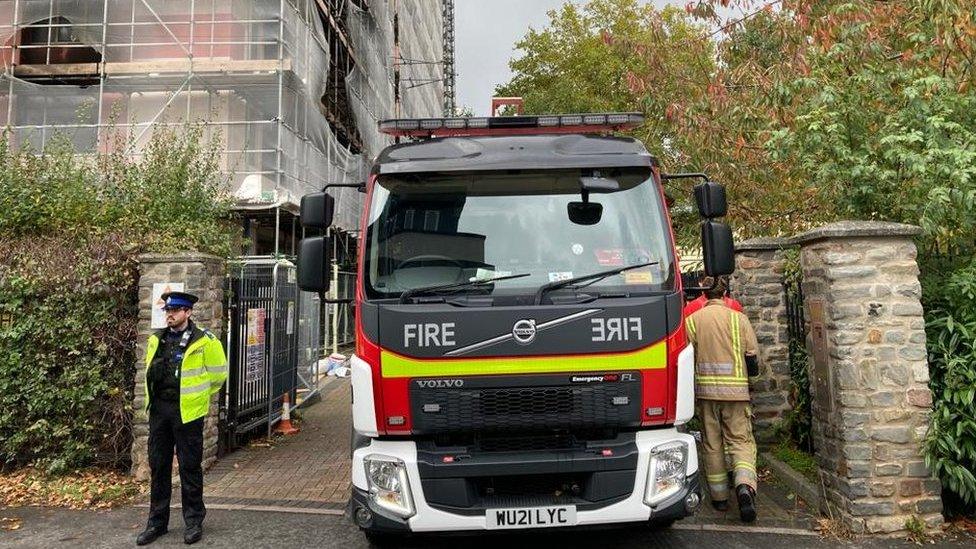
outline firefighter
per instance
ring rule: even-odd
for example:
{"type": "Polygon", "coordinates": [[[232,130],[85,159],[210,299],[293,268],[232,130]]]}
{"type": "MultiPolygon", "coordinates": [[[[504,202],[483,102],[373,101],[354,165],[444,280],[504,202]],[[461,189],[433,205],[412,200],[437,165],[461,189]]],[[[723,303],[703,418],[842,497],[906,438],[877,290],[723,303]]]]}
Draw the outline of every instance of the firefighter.
{"type": "Polygon", "coordinates": [[[148,451],[151,475],[151,501],[147,528],[137,536],[137,545],[146,545],[167,532],[170,512],[172,462],[175,447],[179,465],[183,516],[185,524],[184,539],[185,544],[195,543],[202,538],[202,523],[206,512],[203,501],[203,428],[212,395],[219,391],[227,376],[227,364],[222,344],[212,333],[197,326],[190,318],[198,296],[182,292],[167,292],[163,296],[167,327],[149,336],[146,355],[146,405],[149,415],[148,451]]]}
{"type": "Polygon", "coordinates": [[[758,345],[754,331],[747,317],[725,305],[723,299],[729,282],[722,276],[717,281],[706,280],[703,286],[714,286],[705,292],[707,299],[706,305],[686,318],[686,329],[689,340],[695,350],[695,377],[696,411],[702,426],[702,450],[707,482],[713,506],[723,512],[728,509],[729,489],[725,455],[726,449],[732,455],[733,483],[741,517],[744,522],[752,522],[756,519],[755,497],[757,485],[756,468],[756,446],[752,429],[748,377],[758,375],[758,345]]]}

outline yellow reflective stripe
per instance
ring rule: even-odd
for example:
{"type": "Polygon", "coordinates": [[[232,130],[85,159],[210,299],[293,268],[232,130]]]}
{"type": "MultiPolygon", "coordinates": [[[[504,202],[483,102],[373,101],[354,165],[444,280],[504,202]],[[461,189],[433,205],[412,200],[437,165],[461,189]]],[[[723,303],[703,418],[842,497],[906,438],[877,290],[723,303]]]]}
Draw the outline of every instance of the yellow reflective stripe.
{"type": "Polygon", "coordinates": [[[686,320],[686,329],[691,333],[689,334],[693,336],[695,335],[696,329],[693,319],[689,316],[686,320]]]}
{"type": "Polygon", "coordinates": [[[734,358],[734,374],[737,376],[743,376],[743,358],[741,350],[741,346],[739,330],[739,319],[737,314],[733,311],[732,311],[730,316],[731,320],[733,352],[734,358]]]}
{"type": "Polygon", "coordinates": [[[197,384],[194,385],[182,386],[180,390],[180,395],[188,395],[200,393],[210,390],[210,382],[205,382],[197,384]]]}
{"type": "Polygon", "coordinates": [[[651,369],[666,369],[666,344],[664,340],[647,347],[627,353],[616,353],[536,357],[510,357],[463,359],[415,359],[387,351],[381,351],[381,370],[383,378],[396,378],[426,376],[535,373],[601,371],[651,369]]]}
{"type": "Polygon", "coordinates": [[[710,474],[706,475],[706,479],[710,482],[717,481],[726,481],[728,475],[724,473],[718,473],[716,474],[710,474]]]}
{"type": "Polygon", "coordinates": [[[228,367],[226,363],[222,365],[214,366],[206,366],[208,373],[213,374],[228,374],[228,367]]]}
{"type": "Polygon", "coordinates": [[[700,374],[696,374],[696,379],[707,379],[719,381],[739,381],[748,382],[748,379],[742,376],[737,376],[733,375],[727,376],[718,375],[700,374]]]}
{"type": "Polygon", "coordinates": [[[748,380],[731,379],[727,380],[717,380],[696,378],[696,383],[700,385],[729,386],[748,386],[748,380]]]}
{"type": "Polygon", "coordinates": [[[755,467],[752,463],[743,461],[737,461],[733,463],[733,468],[744,468],[750,470],[754,472],[756,471],[755,467]]]}
{"type": "Polygon", "coordinates": [[[205,367],[201,366],[200,367],[190,368],[181,370],[181,376],[184,378],[190,378],[195,376],[200,375],[205,373],[205,367]]]}

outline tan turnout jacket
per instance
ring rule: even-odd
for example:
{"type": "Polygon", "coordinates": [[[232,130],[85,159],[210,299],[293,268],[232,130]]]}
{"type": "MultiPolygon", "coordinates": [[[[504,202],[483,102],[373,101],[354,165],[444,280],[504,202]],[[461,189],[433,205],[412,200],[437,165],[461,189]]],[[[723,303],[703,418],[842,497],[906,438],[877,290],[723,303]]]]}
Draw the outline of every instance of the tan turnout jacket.
{"type": "Polygon", "coordinates": [[[686,318],[686,327],[689,340],[694,346],[695,358],[695,389],[697,399],[732,401],[749,401],[748,379],[744,357],[745,353],[758,354],[758,344],[753,328],[745,315],[726,306],[721,299],[708,300],[704,307],[686,318]]]}

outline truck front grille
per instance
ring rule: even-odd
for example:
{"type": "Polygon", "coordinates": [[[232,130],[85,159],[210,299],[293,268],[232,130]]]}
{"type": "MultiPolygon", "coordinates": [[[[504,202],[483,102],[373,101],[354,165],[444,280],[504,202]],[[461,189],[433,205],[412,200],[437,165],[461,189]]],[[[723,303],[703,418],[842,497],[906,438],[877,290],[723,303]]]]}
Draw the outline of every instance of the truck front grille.
{"type": "Polygon", "coordinates": [[[484,376],[476,378],[463,378],[463,383],[454,383],[449,388],[411,383],[410,393],[414,432],[420,434],[474,431],[511,431],[515,430],[611,428],[639,425],[641,399],[639,374],[633,373],[628,381],[596,382],[587,383],[573,382],[573,375],[519,376],[484,376]]]}

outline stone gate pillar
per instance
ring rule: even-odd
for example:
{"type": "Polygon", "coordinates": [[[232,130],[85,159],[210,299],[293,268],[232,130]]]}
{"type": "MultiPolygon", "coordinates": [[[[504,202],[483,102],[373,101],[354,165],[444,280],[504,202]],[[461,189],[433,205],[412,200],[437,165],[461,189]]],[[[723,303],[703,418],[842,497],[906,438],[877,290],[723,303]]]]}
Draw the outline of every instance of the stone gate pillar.
{"type": "Polygon", "coordinates": [[[783,419],[791,407],[788,401],[791,383],[788,355],[789,338],[787,324],[784,288],[784,251],[788,244],[787,239],[775,238],[758,238],[745,241],[736,245],[736,270],[732,278],[732,296],[740,302],[756,333],[759,345],[760,375],[750,380],[750,391],[754,417],[755,435],[759,443],[770,443],[775,439],[774,426],[783,419]]]}
{"type": "Polygon", "coordinates": [[[800,245],[806,319],[809,324],[810,371],[814,442],[827,502],[848,527],[856,532],[883,533],[904,530],[906,521],[915,515],[933,527],[942,521],[939,481],[933,479],[923,461],[921,444],[928,425],[932,399],[928,385],[929,378],[915,244],[911,240],[920,230],[910,225],[875,222],[837,222],[798,235],[792,240],[800,245]]]}
{"type": "MultiPolygon", "coordinates": [[[[161,302],[153,302],[154,289],[159,290],[168,285],[183,284],[182,290],[197,295],[200,299],[194,307],[192,318],[198,325],[211,331],[223,342],[224,324],[223,307],[225,267],[225,261],[215,256],[197,253],[177,254],[144,254],[139,257],[139,309],[137,357],[133,406],[133,436],[131,473],[141,480],[149,477],[147,449],[148,435],[148,417],[145,409],[145,368],[144,359],[148,338],[154,330],[151,326],[153,310],[161,306],[161,302]]],[[[214,394],[204,428],[204,468],[208,467],[216,460],[217,444],[217,395],[214,394]]]]}

